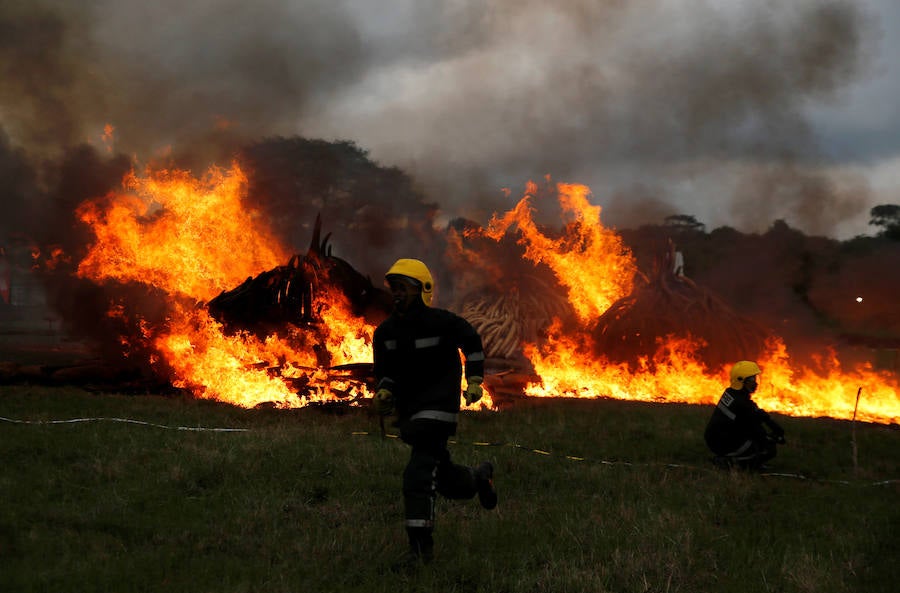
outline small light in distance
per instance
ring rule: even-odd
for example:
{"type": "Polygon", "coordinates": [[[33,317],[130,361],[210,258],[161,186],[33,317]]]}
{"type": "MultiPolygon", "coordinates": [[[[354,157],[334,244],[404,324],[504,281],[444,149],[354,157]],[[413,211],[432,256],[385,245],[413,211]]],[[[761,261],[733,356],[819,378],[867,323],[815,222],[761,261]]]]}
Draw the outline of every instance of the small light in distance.
{"type": "Polygon", "coordinates": [[[856,302],[861,303],[863,301],[863,297],[859,296],[857,297],[856,298],[856,302]]]}

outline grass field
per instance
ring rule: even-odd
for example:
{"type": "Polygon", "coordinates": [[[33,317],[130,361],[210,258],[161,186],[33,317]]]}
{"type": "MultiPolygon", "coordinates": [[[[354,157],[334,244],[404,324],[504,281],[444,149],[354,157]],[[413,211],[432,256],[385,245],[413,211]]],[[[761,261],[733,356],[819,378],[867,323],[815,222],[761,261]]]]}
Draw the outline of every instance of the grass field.
{"type": "Polygon", "coordinates": [[[888,592],[897,590],[900,435],[896,426],[856,424],[857,468],[853,464],[850,422],[822,419],[779,418],[789,440],[765,475],[713,470],[701,436],[709,408],[599,400],[526,400],[499,413],[465,413],[452,452],[456,461],[471,464],[487,458],[494,462],[501,505],[488,513],[474,501],[439,501],[435,562],[413,573],[392,573],[390,565],[405,549],[399,481],[408,450],[397,438],[379,438],[377,422],[362,409],[245,410],[211,402],[153,396],[96,395],[74,389],[4,386],[0,392],[0,417],[17,420],[44,421],[83,418],[121,418],[152,424],[103,420],[50,424],[0,423],[0,592],[164,591],[205,592],[628,592],[888,592]],[[240,428],[240,432],[178,430],[173,427],[240,428]]]}

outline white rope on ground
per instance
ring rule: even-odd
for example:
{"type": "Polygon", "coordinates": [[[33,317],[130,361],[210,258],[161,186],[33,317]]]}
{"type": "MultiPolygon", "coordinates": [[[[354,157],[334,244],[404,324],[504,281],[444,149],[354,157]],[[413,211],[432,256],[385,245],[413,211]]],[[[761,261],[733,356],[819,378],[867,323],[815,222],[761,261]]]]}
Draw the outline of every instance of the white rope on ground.
{"type": "Polygon", "coordinates": [[[50,425],[105,421],[126,423],[173,430],[188,431],[229,432],[246,432],[250,429],[240,428],[217,428],[177,426],[170,426],[137,420],[124,418],[99,417],[87,418],[79,418],[64,420],[40,420],[34,421],[13,419],[4,417],[0,417],[0,421],[3,421],[16,424],[37,425],[50,425]]]}
{"type": "MultiPolygon", "coordinates": [[[[62,420],[40,420],[36,421],[22,420],[0,417],[0,421],[17,424],[34,425],[52,425],[101,421],[119,422],[180,431],[235,432],[249,432],[251,429],[239,428],[233,428],[170,426],[131,419],[123,418],[99,417],[62,420]]],[[[642,466],[658,466],[714,472],[723,471],[716,469],[681,464],[665,463],[638,463],[626,461],[613,461],[568,455],[561,456],[572,461],[599,463],[603,465],[642,466]]],[[[834,480],[810,478],[801,474],[795,474],[772,472],[762,472],[757,475],[768,477],[783,477],[804,480],[810,480],[823,483],[835,483],[845,485],[882,486],[900,483],[900,479],[891,479],[872,482],[862,482],[856,483],[844,480],[834,480]]],[[[553,452],[529,447],[515,443],[491,442],[480,442],[464,443],[451,439],[449,443],[484,447],[493,446],[507,446],[545,456],[556,456],[553,452]]],[[[368,431],[353,431],[350,436],[366,436],[374,434],[368,431]]],[[[388,433],[383,435],[384,438],[398,439],[398,435],[388,433]]]]}
{"type": "MultiPolygon", "coordinates": [[[[568,455],[556,454],[551,451],[533,448],[516,443],[492,442],[474,442],[466,443],[451,439],[448,443],[484,447],[497,447],[506,446],[544,456],[559,456],[572,461],[596,463],[603,465],[615,466],[648,467],[657,466],[710,472],[715,473],[722,472],[722,469],[704,467],[682,464],[645,462],[613,461],[568,455]]],[[[853,482],[845,480],[837,480],[812,478],[799,474],[772,472],[760,472],[756,474],[762,477],[778,477],[812,481],[822,483],[829,483],[853,486],[882,486],[900,483],[900,479],[890,479],[871,482],[853,482]]],[[[361,436],[374,434],[367,431],[358,431],[351,434],[355,436],[361,436]]],[[[398,438],[393,434],[385,434],[389,438],[398,438]]]]}

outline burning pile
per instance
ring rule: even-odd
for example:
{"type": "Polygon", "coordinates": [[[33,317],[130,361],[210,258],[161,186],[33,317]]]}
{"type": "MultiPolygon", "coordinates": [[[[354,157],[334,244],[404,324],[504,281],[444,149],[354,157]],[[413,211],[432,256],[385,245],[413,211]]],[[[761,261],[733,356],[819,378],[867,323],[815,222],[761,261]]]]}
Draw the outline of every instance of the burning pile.
{"type": "MultiPolygon", "coordinates": [[[[817,357],[815,365],[807,366],[791,359],[783,341],[729,307],[722,299],[688,279],[674,274],[669,250],[648,278],[639,273],[632,256],[616,234],[604,228],[599,219],[600,208],[591,204],[587,187],[563,184],[556,186],[560,206],[568,218],[561,233],[553,236],[534,222],[530,202],[540,192],[530,183],[523,198],[507,214],[495,215],[487,229],[468,226],[462,234],[468,241],[451,241],[451,260],[457,269],[488,280],[478,298],[468,297],[481,305],[461,302],[460,310],[482,315],[483,310],[494,314],[485,320],[514,333],[522,322],[514,300],[524,261],[532,263],[532,273],[549,272],[556,279],[528,296],[541,302],[546,312],[556,295],[565,294],[568,303],[534,341],[523,340],[522,352],[528,363],[528,372],[504,371],[486,380],[488,385],[505,393],[517,388],[534,397],[610,397],[629,400],[713,404],[720,393],[729,367],[736,360],[755,356],[763,369],[764,386],[755,397],[764,408],[793,415],[851,417],[880,422],[897,422],[900,403],[896,378],[875,371],[867,364],[844,369],[833,352],[817,357]],[[862,384],[869,400],[854,411],[855,395],[862,384]]],[[[499,336],[501,346],[506,345],[504,334],[488,326],[488,337],[499,336]]]]}
{"type": "Polygon", "coordinates": [[[652,359],[659,346],[667,337],[686,338],[697,344],[696,354],[708,368],[718,368],[738,360],[755,360],[764,352],[766,341],[774,336],[752,320],[740,315],[715,294],[675,271],[674,245],[669,241],[663,255],[657,258],[649,277],[641,274],[633,292],[612,304],[599,318],[592,332],[597,355],[618,363],[652,359]]]}
{"type": "MultiPolygon", "coordinates": [[[[509,212],[494,216],[486,227],[470,224],[449,236],[447,257],[458,300],[451,307],[466,316],[482,332],[488,355],[513,367],[485,378],[489,388],[499,385],[527,396],[603,397],[661,402],[712,403],[722,389],[725,364],[756,354],[765,373],[757,398],[764,409],[796,415],[850,418],[859,386],[865,386],[857,417],[867,421],[898,422],[898,381],[865,365],[842,369],[840,360],[826,352],[812,369],[792,360],[783,342],[733,312],[723,301],[686,278],[671,274],[671,262],[663,257],[649,278],[643,278],[620,236],[600,223],[600,212],[585,186],[559,184],[552,187],[564,218],[560,231],[535,223],[532,205],[545,191],[530,183],[523,198],[509,212]],[[517,379],[504,385],[511,372],[517,379]]],[[[367,384],[373,328],[386,311],[387,297],[345,261],[333,257],[317,223],[308,253],[290,256],[242,199],[247,185],[242,171],[235,165],[228,171],[213,169],[199,181],[184,172],[159,171],[127,176],[123,190],[82,204],[77,213],[95,238],[77,268],[78,277],[111,289],[107,316],[130,323],[109,327],[132,328],[117,337],[130,356],[145,357],[160,378],[197,396],[244,406],[302,407],[316,402],[355,401],[371,393],[367,384]]]]}
{"type": "MultiPolygon", "coordinates": [[[[283,407],[296,407],[337,398],[360,397],[368,393],[364,378],[347,371],[347,365],[370,359],[372,325],[356,313],[379,310],[378,292],[343,260],[332,257],[317,222],[310,251],[304,257],[292,256],[286,266],[279,263],[289,259],[284,250],[242,201],[247,180],[237,165],[227,172],[213,169],[200,181],[183,172],[160,171],[126,178],[125,191],[83,205],[80,210],[81,220],[89,225],[97,238],[78,268],[78,275],[98,283],[142,284],[152,286],[166,303],[165,324],[139,320],[141,342],[150,351],[155,370],[177,387],[187,389],[200,397],[215,399],[249,407],[265,403],[283,407]]],[[[120,308],[109,314],[124,314],[120,308]]]]}
{"type": "Polygon", "coordinates": [[[487,356],[508,359],[520,357],[523,345],[541,341],[553,322],[562,322],[573,327],[600,314],[614,301],[630,292],[636,268],[630,254],[619,237],[600,224],[600,208],[590,204],[588,187],[560,183],[557,198],[567,221],[560,235],[552,236],[534,222],[532,203],[547,191],[529,182],[525,195],[513,209],[501,216],[495,215],[486,229],[469,223],[456,234],[451,234],[449,258],[456,274],[464,278],[463,285],[476,285],[454,307],[482,333],[487,356]]]}
{"type": "Polygon", "coordinates": [[[486,356],[490,358],[512,360],[522,357],[522,344],[528,342],[534,343],[541,339],[554,319],[571,317],[571,309],[556,285],[551,285],[535,275],[519,276],[507,292],[498,294],[487,294],[471,293],[462,299],[462,304],[459,308],[460,314],[472,324],[482,337],[486,356]]]}
{"type": "MultiPolygon", "coordinates": [[[[316,295],[336,290],[348,301],[353,315],[364,318],[369,325],[378,325],[391,310],[391,297],[389,293],[374,286],[368,278],[357,271],[346,260],[333,256],[328,235],[321,237],[321,216],[315,220],[310,246],[305,255],[294,254],[288,263],[247,279],[238,287],[221,293],[209,301],[208,307],[212,315],[232,333],[239,331],[249,331],[262,338],[276,334],[282,334],[290,327],[313,327],[321,323],[321,311],[313,305],[322,301],[316,295]]],[[[322,364],[330,364],[326,359],[322,364]]],[[[320,353],[327,357],[327,352],[320,353]]]]}

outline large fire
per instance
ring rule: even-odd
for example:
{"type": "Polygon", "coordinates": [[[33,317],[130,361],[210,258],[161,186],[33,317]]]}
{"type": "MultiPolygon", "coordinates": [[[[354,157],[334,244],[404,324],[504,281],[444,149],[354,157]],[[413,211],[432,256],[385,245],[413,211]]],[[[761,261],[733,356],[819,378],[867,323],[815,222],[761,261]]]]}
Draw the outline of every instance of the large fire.
{"type": "Polygon", "coordinates": [[[617,234],[603,227],[600,220],[600,207],[591,204],[589,200],[590,190],[584,185],[558,184],[558,198],[562,212],[571,218],[560,238],[552,238],[543,233],[533,219],[530,203],[538,187],[532,182],[527,185],[525,197],[511,210],[501,216],[494,215],[485,234],[497,241],[515,225],[519,232],[519,241],[525,248],[524,257],[531,261],[549,266],[561,284],[566,287],[569,301],[581,321],[587,323],[599,316],[616,300],[629,294],[632,289],[637,266],[617,234]]]}
{"type": "MultiPolygon", "coordinates": [[[[127,176],[122,191],[82,205],[78,216],[93,229],[96,240],[78,268],[79,275],[97,282],[142,283],[168,294],[166,327],[143,327],[144,339],[157,353],[157,364],[171,375],[172,383],[202,397],[250,407],[265,403],[294,408],[350,396],[357,400],[369,394],[367,386],[333,371],[341,365],[371,362],[371,338],[374,328],[352,313],[344,295],[326,288],[314,295],[319,321],[314,331],[294,327],[287,336],[260,337],[246,332],[229,332],[200,305],[248,277],[283,263],[290,255],[266,229],[265,221],[243,203],[247,180],[237,164],[226,171],[213,168],[200,180],[185,172],[160,171],[127,176]],[[314,346],[327,348],[329,367],[313,352],[314,346]]],[[[708,368],[696,354],[698,344],[687,336],[660,338],[655,355],[625,364],[600,358],[590,344],[590,325],[615,301],[631,293],[638,267],[619,236],[600,222],[600,207],[592,204],[588,187],[560,183],[555,187],[566,223],[558,236],[547,236],[533,220],[530,204],[536,189],[530,184],[523,199],[510,211],[493,217],[482,236],[495,240],[514,232],[528,265],[548,267],[564,289],[573,314],[566,322],[556,318],[544,328],[545,339],[520,345],[537,378],[525,386],[524,396],[599,397],[661,402],[713,404],[723,388],[727,368],[708,368]]],[[[758,361],[765,372],[756,400],[768,410],[799,416],[856,417],[867,422],[896,423],[900,414],[897,379],[873,370],[869,365],[845,370],[835,355],[824,356],[814,370],[793,362],[782,341],[774,338],[758,361]],[[856,409],[856,394],[861,386],[864,391],[856,409]]],[[[489,393],[481,408],[495,408],[489,393]]],[[[122,314],[121,309],[111,308],[110,315],[122,314]]]]}
{"type": "MultiPolygon", "coordinates": [[[[653,360],[642,358],[633,365],[614,363],[596,358],[582,338],[559,334],[559,326],[554,326],[547,341],[539,345],[527,344],[526,351],[542,381],[527,385],[526,392],[529,396],[595,397],[599,395],[612,398],[654,402],[703,404],[714,404],[726,385],[723,379],[728,376],[729,368],[709,369],[696,356],[697,344],[688,338],[669,337],[661,341],[653,360]]],[[[830,417],[842,419],[856,418],[865,421],[883,423],[896,423],[900,414],[897,383],[889,377],[874,371],[867,365],[845,371],[839,361],[832,353],[814,369],[794,364],[782,341],[774,338],[758,362],[763,371],[759,389],[753,398],[763,409],[795,416],[830,417]],[[857,394],[861,386],[863,390],[856,410],[857,394]]]]}
{"type": "MultiPolygon", "coordinates": [[[[169,296],[167,324],[161,328],[145,327],[145,341],[152,343],[160,358],[157,362],[171,370],[173,385],[189,389],[198,396],[250,407],[265,403],[283,407],[300,407],[312,402],[365,393],[365,385],[356,385],[320,366],[311,342],[323,338],[334,365],[369,359],[372,328],[349,312],[343,295],[320,293],[314,306],[323,321],[314,331],[295,328],[287,340],[274,335],[264,339],[245,332],[230,334],[203,308],[194,305],[238,284],[247,277],[279,265],[289,257],[287,251],[271,236],[257,213],[245,207],[242,198],[246,190],[246,177],[236,164],[228,172],[214,168],[199,181],[184,171],[155,171],[142,177],[132,174],[125,179],[123,191],[82,205],[78,216],[93,229],[97,240],[79,266],[78,275],[100,282],[141,283],[160,289],[169,296]],[[303,384],[303,395],[298,394],[297,384],[303,384]]],[[[117,307],[110,314],[121,314],[117,307]]]]}

